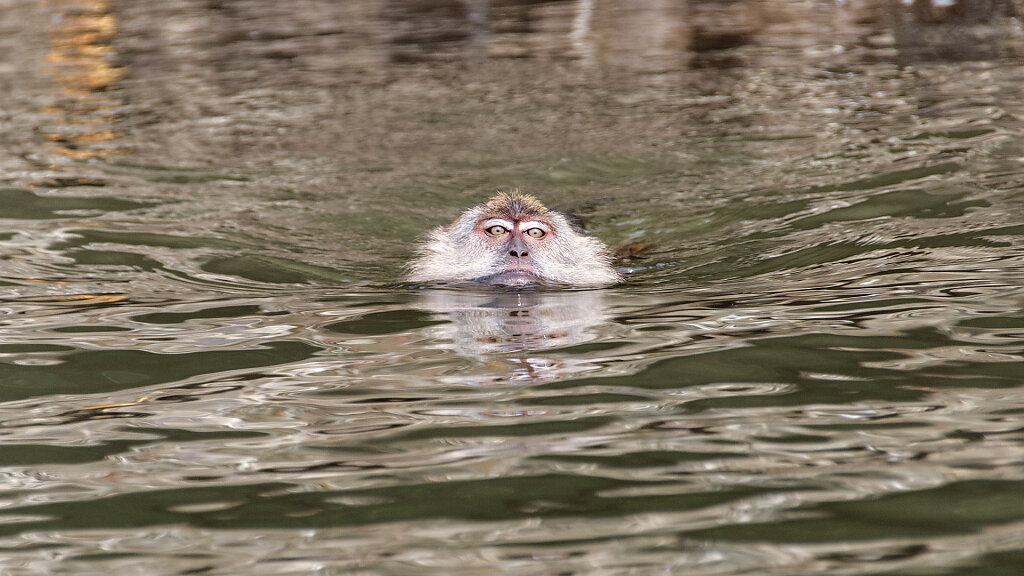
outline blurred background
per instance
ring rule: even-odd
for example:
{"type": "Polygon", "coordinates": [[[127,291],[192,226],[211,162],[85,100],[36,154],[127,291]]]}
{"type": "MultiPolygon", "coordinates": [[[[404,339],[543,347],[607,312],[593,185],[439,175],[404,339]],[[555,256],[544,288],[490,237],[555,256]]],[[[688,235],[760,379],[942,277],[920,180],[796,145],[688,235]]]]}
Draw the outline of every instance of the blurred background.
{"type": "MultiPolygon", "coordinates": [[[[496,189],[519,187],[567,210],[607,212],[606,219],[664,202],[696,209],[771,187],[828,185],[897,168],[919,169],[921,155],[992,140],[1019,112],[1020,4],[1011,0],[691,1],[317,1],[277,2],[4,0],[1,15],[5,104],[2,121],[3,177],[11,186],[113,193],[178,199],[165,224],[214,231],[240,228],[269,242],[276,239],[308,254],[308,262],[340,268],[353,280],[387,281],[398,276],[410,240],[496,189]]],[[[688,241],[686,234],[652,238],[656,225],[604,230],[608,242],[623,242],[640,230],[666,248],[688,241]]],[[[164,224],[164,212],[155,210],[152,224],[164,224]]]]}

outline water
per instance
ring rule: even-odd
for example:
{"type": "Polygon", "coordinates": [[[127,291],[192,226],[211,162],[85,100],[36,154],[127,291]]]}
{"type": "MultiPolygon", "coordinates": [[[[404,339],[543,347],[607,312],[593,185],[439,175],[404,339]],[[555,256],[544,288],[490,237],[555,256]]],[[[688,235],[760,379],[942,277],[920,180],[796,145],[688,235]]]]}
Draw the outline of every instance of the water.
{"type": "Polygon", "coordinates": [[[1017,575],[1024,560],[1024,104],[1022,25],[1012,2],[795,2],[441,1],[155,2],[1,0],[0,5],[0,148],[0,564],[5,574],[795,574],[1017,575]],[[593,291],[467,291],[404,285],[400,275],[416,238],[497,190],[517,187],[581,217],[587,229],[615,247],[633,246],[623,286],[593,291]]]}

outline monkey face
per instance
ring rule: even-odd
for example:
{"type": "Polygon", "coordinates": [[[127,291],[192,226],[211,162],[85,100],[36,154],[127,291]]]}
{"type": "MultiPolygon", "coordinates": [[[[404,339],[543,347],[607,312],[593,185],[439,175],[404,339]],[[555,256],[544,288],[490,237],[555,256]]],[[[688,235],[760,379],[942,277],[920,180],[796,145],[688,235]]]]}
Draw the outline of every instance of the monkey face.
{"type": "Polygon", "coordinates": [[[518,286],[547,281],[541,264],[550,242],[554,239],[553,226],[548,222],[538,219],[515,219],[511,216],[485,218],[481,219],[476,228],[476,234],[482,238],[492,258],[494,272],[477,280],[489,284],[518,286]]]}

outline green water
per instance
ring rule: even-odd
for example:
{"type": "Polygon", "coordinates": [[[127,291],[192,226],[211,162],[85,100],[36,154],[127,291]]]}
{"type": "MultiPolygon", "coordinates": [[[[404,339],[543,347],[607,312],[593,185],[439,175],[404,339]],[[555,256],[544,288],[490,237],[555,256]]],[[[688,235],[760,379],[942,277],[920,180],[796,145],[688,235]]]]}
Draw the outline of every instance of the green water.
{"type": "Polygon", "coordinates": [[[1024,41],[1013,3],[936,3],[928,15],[896,2],[448,2],[437,0],[273,3],[26,1],[0,2],[0,249],[0,570],[5,574],[366,574],[1017,575],[1024,556],[1024,41]],[[645,250],[620,264],[627,282],[605,290],[461,290],[405,285],[400,276],[418,237],[499,189],[514,187],[580,217],[585,229],[614,247],[639,242],[645,250]]]}

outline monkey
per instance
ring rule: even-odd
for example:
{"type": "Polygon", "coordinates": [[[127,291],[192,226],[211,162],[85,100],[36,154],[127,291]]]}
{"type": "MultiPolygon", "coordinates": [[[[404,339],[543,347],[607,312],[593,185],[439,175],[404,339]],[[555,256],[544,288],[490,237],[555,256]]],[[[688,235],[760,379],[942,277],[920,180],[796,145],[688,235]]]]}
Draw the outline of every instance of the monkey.
{"type": "Polygon", "coordinates": [[[486,202],[468,209],[449,225],[434,228],[419,248],[416,257],[407,265],[407,280],[411,282],[469,282],[510,287],[520,287],[536,285],[558,285],[582,287],[598,287],[611,285],[621,281],[621,276],[612,268],[609,250],[601,241],[575,231],[565,215],[547,208],[538,199],[517,190],[509,193],[498,193],[486,202]]]}

